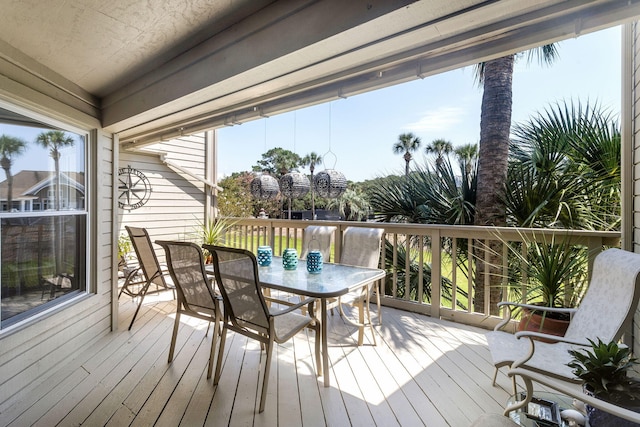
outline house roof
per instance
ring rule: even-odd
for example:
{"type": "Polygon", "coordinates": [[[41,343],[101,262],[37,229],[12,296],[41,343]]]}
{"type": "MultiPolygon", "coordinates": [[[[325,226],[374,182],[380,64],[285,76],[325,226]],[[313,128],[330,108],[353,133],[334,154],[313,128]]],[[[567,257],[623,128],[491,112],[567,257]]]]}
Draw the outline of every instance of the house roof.
{"type": "Polygon", "coordinates": [[[546,0],[533,2],[529,0],[349,0],[297,1],[239,0],[205,0],[144,2],[132,0],[96,1],[79,0],[21,1],[5,2],[0,19],[0,70],[12,82],[38,88],[40,92],[100,119],[105,130],[119,134],[120,142],[142,144],[242,122],[426,76],[636,19],[640,16],[640,0],[546,0]]]}
{"type": "MultiPolygon", "coordinates": [[[[13,175],[13,200],[26,199],[32,199],[36,198],[36,193],[46,186],[52,185],[56,174],[52,171],[45,171],[23,170],[13,175]]],[[[61,183],[67,185],[71,186],[83,192],[84,192],[84,173],[80,172],[66,172],[61,174],[61,183]]],[[[7,180],[0,181],[0,200],[7,200],[7,180]]]]}

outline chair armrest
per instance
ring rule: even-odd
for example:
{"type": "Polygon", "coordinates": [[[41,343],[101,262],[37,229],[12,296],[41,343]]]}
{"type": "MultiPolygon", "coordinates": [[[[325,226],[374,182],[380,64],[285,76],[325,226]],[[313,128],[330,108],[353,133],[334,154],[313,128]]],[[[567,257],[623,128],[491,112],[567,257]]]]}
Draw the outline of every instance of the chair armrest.
{"type": "Polygon", "coordinates": [[[298,309],[302,308],[305,305],[313,304],[314,303],[316,299],[314,298],[308,298],[294,305],[292,305],[287,308],[282,310],[275,313],[269,313],[274,316],[278,316],[286,314],[298,309]]]}
{"type": "Polygon", "coordinates": [[[504,413],[507,416],[509,412],[520,407],[524,407],[532,397],[533,389],[531,382],[534,381],[559,392],[562,394],[573,397],[589,405],[636,423],[640,423],[640,413],[635,412],[582,393],[576,392],[576,389],[565,382],[559,381],[539,373],[527,369],[519,368],[513,368],[507,373],[510,378],[518,374],[525,382],[527,393],[527,398],[523,401],[507,407],[504,413]]]}
{"type": "Polygon", "coordinates": [[[552,341],[566,343],[574,345],[586,346],[590,346],[589,342],[583,341],[578,341],[566,339],[565,337],[532,331],[520,331],[513,334],[517,339],[526,338],[540,338],[552,341]]]}
{"type": "Polygon", "coordinates": [[[498,307],[503,307],[524,308],[537,311],[543,311],[559,313],[564,313],[573,314],[578,310],[575,308],[562,308],[542,306],[530,304],[519,303],[504,301],[497,304],[498,307]]]}
{"type": "Polygon", "coordinates": [[[498,331],[508,324],[511,319],[513,309],[518,308],[523,308],[531,310],[540,311],[571,314],[570,315],[574,314],[577,310],[576,308],[559,308],[542,306],[505,301],[497,303],[498,308],[504,307],[504,316],[503,320],[494,327],[494,331],[498,331]]]}

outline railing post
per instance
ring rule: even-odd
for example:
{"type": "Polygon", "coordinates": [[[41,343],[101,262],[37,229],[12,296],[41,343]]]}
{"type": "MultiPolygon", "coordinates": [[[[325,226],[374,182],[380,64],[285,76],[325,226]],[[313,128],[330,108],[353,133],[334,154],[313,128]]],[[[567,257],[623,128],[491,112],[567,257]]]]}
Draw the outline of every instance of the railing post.
{"type": "Polygon", "coordinates": [[[431,299],[431,317],[440,318],[441,297],[442,293],[441,287],[442,283],[441,276],[442,278],[441,269],[442,265],[441,258],[441,237],[440,230],[436,229],[431,234],[431,252],[432,257],[431,268],[431,288],[432,292],[431,299]]]}

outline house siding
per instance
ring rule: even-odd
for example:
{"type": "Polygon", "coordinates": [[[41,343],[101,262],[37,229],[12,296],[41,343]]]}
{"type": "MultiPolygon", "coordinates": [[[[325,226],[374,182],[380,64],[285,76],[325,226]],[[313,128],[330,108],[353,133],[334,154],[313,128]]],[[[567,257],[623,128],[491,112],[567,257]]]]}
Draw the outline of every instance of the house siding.
{"type": "MultiPolygon", "coordinates": [[[[623,211],[623,215],[631,211],[631,245],[624,245],[635,252],[640,253],[640,92],[638,88],[640,84],[640,63],[637,59],[640,54],[640,29],[637,23],[627,24],[625,37],[630,45],[632,55],[627,52],[622,52],[625,56],[623,64],[623,96],[627,91],[628,100],[623,107],[623,111],[627,108],[626,116],[631,119],[630,130],[629,159],[626,163],[631,169],[632,184],[629,190],[631,194],[631,208],[623,211]]],[[[631,338],[626,341],[630,341],[636,354],[640,353],[640,308],[636,311],[633,322],[631,338]]],[[[624,130],[625,125],[623,122],[623,136],[625,135],[624,130]]],[[[623,148],[623,160],[625,153],[625,148],[623,148]]],[[[624,197],[623,193],[623,200],[629,200],[624,197]]]]}
{"type": "MultiPolygon", "coordinates": [[[[205,144],[204,133],[150,145],[139,151],[120,151],[119,168],[130,166],[144,173],[149,180],[152,190],[149,200],[144,206],[133,210],[119,209],[120,233],[126,233],[124,226],[127,225],[147,228],[152,241],[161,239],[194,240],[194,234],[203,221],[205,213],[205,195],[206,187],[204,183],[163,163],[160,157],[162,153],[172,162],[204,179],[205,175],[205,144]]],[[[160,249],[156,254],[163,259],[163,254],[160,249]]]]}
{"type": "MultiPolygon", "coordinates": [[[[91,135],[90,160],[87,181],[91,187],[91,208],[89,222],[88,266],[96,266],[89,269],[87,288],[89,292],[59,305],[14,327],[0,332],[0,421],[4,412],[15,410],[24,404],[25,400],[32,400],[49,392],[43,385],[62,363],[73,359],[75,355],[111,331],[112,279],[112,240],[111,223],[113,219],[112,198],[113,184],[113,136],[101,130],[96,110],[81,100],[82,96],[70,96],[44,78],[35,79],[25,70],[14,74],[12,65],[4,59],[0,61],[0,101],[82,130],[91,135]]],[[[70,84],[68,88],[71,94],[74,87],[70,84]]]]}

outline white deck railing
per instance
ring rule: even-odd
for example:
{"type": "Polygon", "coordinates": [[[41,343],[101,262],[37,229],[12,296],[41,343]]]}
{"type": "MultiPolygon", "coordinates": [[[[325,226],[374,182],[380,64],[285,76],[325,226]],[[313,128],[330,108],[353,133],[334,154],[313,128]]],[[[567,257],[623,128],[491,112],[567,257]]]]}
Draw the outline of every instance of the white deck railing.
{"type": "MultiPolygon", "coordinates": [[[[464,226],[348,222],[254,219],[233,218],[234,225],[226,234],[226,245],[248,249],[255,253],[259,245],[270,245],[276,254],[280,254],[285,247],[296,247],[300,253],[304,228],[309,225],[331,225],[337,227],[334,243],[332,261],[340,258],[342,234],[347,227],[372,227],[384,229],[386,241],[381,258],[381,266],[387,270],[388,275],[381,285],[384,305],[487,328],[493,327],[500,319],[490,307],[495,305],[496,295],[491,301],[490,288],[496,288],[496,279],[501,289],[506,289],[509,284],[507,278],[518,265],[513,262],[506,245],[502,245],[502,253],[495,257],[490,241],[501,243],[541,240],[548,242],[562,240],[586,249],[590,267],[595,256],[605,247],[619,247],[620,233],[570,230],[507,228],[464,226]],[[485,285],[483,305],[479,308],[469,296],[474,294],[474,280],[482,280],[485,285]],[[490,264],[494,266],[493,273],[482,267],[483,260],[491,259],[490,264]],[[472,274],[467,274],[470,265],[472,274]]],[[[526,280],[526,274],[522,269],[520,277],[526,280]]]]}

